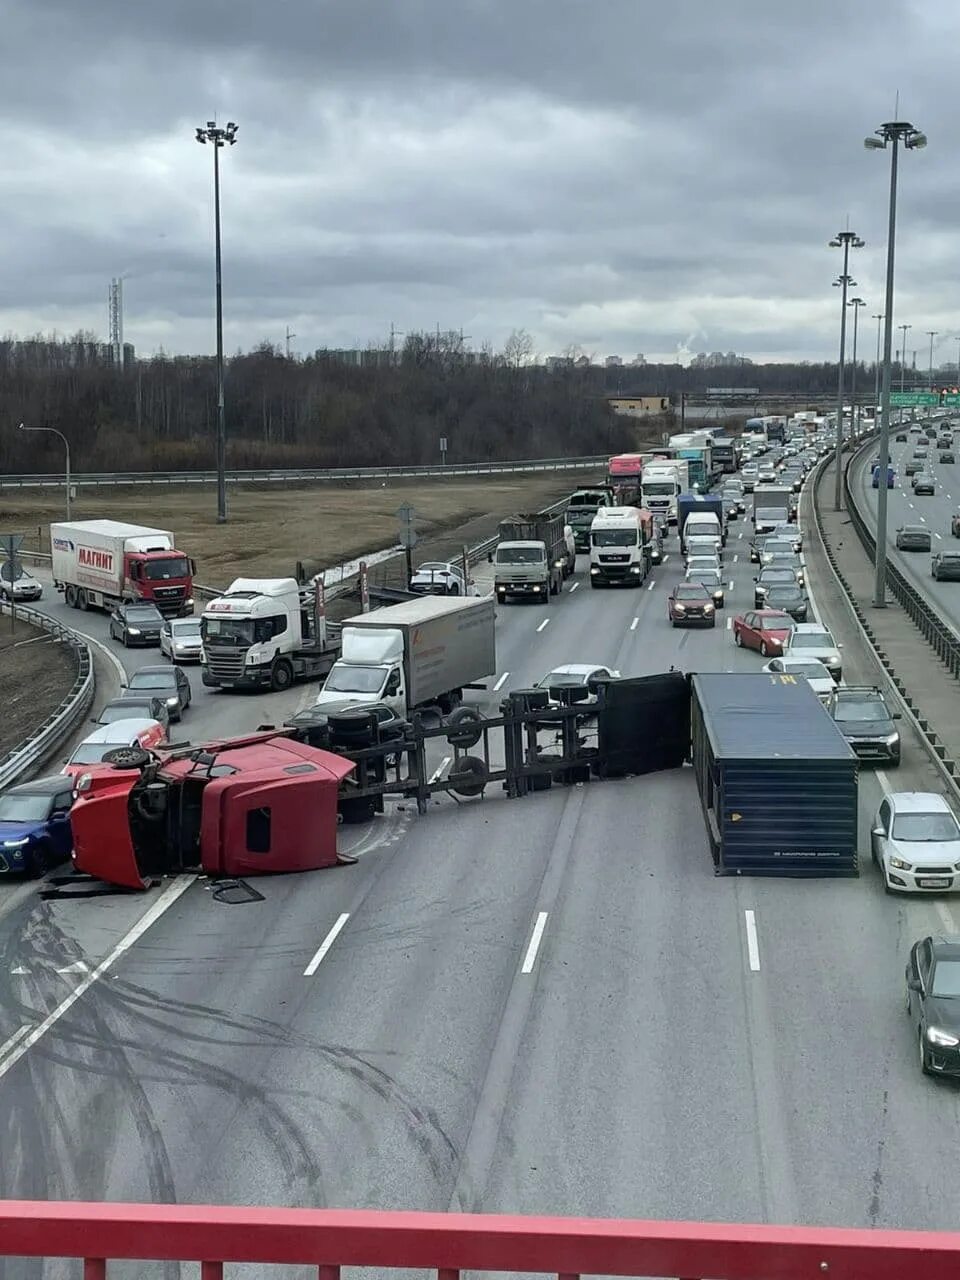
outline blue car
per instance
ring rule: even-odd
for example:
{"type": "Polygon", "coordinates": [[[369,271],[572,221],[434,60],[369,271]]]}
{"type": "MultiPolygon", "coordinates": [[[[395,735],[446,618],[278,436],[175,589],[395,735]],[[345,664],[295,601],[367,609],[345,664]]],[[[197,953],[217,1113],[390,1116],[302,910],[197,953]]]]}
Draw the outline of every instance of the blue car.
{"type": "Polygon", "coordinates": [[[60,774],[16,786],[0,796],[0,873],[24,874],[36,877],[68,858],[72,850],[70,811],[73,801],[73,778],[60,774]]]}

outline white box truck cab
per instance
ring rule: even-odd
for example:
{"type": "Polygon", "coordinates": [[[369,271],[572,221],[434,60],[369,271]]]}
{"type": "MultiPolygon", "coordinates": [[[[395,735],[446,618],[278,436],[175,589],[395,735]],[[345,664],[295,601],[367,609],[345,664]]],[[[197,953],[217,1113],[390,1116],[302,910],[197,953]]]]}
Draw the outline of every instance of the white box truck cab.
{"type": "Polygon", "coordinates": [[[615,583],[639,586],[645,578],[647,570],[647,558],[644,551],[644,513],[637,507],[612,507],[598,510],[591,527],[590,544],[590,583],[593,588],[615,583]]]}
{"type": "Polygon", "coordinates": [[[682,472],[680,464],[676,462],[651,462],[645,467],[641,481],[641,505],[656,516],[664,518],[670,523],[676,523],[677,515],[677,499],[687,481],[687,461],[683,459],[682,472]]]}
{"type": "Polygon", "coordinates": [[[318,696],[316,707],[338,709],[344,704],[385,703],[403,718],[418,708],[437,707],[443,715],[452,712],[461,702],[463,689],[481,687],[476,682],[496,673],[494,597],[450,598],[428,596],[351,617],[342,624],[341,656],[331,669],[318,696]]]}

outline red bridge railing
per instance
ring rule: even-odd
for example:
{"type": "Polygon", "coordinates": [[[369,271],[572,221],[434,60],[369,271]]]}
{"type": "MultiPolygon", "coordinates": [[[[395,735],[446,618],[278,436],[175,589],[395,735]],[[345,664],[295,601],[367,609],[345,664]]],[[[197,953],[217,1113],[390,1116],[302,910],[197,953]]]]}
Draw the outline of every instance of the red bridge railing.
{"type": "Polygon", "coordinates": [[[456,1280],[461,1271],[553,1273],[563,1280],[589,1275],[669,1277],[673,1280],[922,1280],[956,1280],[960,1274],[960,1234],[645,1221],[394,1212],[15,1201],[0,1201],[0,1258],[83,1258],[85,1280],[105,1280],[111,1259],[200,1262],[202,1280],[221,1280],[226,1262],[317,1266],[319,1280],[338,1280],[341,1266],[435,1270],[439,1280],[456,1280]]]}

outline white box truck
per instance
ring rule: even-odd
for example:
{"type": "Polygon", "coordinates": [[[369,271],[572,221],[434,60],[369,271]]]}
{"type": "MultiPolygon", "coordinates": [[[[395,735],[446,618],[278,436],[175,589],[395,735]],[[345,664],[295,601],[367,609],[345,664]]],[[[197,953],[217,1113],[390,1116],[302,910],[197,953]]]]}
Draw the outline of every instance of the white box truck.
{"type": "Polygon", "coordinates": [[[63,591],[66,605],[80,609],[95,608],[109,611],[122,601],[152,602],[167,618],[193,614],[194,561],[177,549],[171,532],[108,519],[80,522],[58,522],[50,525],[52,575],[56,589],[63,591]]]}
{"type": "Polygon", "coordinates": [[[417,708],[437,706],[444,715],[454,710],[461,700],[463,690],[496,673],[494,599],[490,596],[475,598],[426,596],[349,618],[342,624],[341,655],[331,669],[315,704],[320,708],[383,702],[404,718],[417,708]]]}

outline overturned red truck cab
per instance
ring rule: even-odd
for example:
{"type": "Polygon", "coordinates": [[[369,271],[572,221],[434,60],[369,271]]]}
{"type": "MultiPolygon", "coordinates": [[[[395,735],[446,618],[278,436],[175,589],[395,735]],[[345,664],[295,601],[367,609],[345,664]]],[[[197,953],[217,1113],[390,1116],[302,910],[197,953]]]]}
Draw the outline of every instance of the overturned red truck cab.
{"type": "Polygon", "coordinates": [[[213,876],[240,876],[309,870],[337,864],[337,805],[340,783],[355,767],[351,761],[274,731],[166,750],[117,749],[106,763],[92,767],[77,780],[75,801],[71,814],[75,869],[113,885],[145,890],[156,877],[192,870],[213,876]]]}

